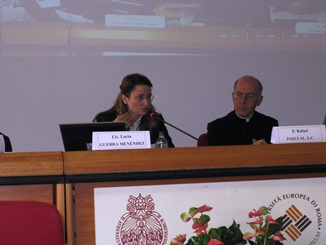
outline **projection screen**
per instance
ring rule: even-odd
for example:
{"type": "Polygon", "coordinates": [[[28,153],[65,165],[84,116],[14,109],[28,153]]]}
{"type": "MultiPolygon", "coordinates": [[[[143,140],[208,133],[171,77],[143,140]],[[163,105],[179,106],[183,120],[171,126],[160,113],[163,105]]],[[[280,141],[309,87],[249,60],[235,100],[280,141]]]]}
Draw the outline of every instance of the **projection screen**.
{"type": "MultiPolygon", "coordinates": [[[[1,131],[11,138],[14,151],[41,151],[64,150],[59,129],[59,123],[91,122],[95,114],[112,106],[116,97],[121,79],[129,73],[139,72],[149,77],[153,83],[154,104],[168,122],[197,137],[206,131],[207,123],[233,110],[231,96],[234,81],[243,75],[253,75],[262,81],[264,99],[262,104],[257,110],[278,119],[281,125],[302,125],[321,124],[325,115],[326,95],[326,1],[319,0],[149,0],[1,0],[0,53],[1,62],[0,73],[1,131]]],[[[167,125],[176,147],[195,146],[197,141],[167,125]]]]}

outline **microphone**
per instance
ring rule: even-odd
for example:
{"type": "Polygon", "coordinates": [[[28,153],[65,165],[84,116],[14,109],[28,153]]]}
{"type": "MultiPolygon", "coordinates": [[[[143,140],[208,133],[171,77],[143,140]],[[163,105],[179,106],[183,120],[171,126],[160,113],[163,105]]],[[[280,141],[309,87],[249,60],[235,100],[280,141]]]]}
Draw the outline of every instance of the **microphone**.
{"type": "Polygon", "coordinates": [[[147,116],[148,114],[150,118],[154,118],[170,126],[186,135],[196,140],[197,142],[198,140],[199,139],[186,132],[175,126],[164,120],[159,116],[162,115],[156,112],[152,112],[148,111],[146,114],[147,116]]]}

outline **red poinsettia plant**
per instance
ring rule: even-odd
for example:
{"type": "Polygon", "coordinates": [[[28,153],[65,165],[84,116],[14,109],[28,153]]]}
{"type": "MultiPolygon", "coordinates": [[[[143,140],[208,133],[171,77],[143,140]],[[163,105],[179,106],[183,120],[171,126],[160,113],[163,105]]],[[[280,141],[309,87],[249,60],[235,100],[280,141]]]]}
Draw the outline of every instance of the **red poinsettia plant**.
{"type": "Polygon", "coordinates": [[[255,209],[249,213],[249,219],[254,219],[247,223],[254,229],[253,233],[248,232],[243,234],[240,229],[240,225],[233,221],[232,225],[229,227],[222,226],[217,228],[208,228],[208,222],[210,221],[210,217],[204,213],[212,210],[212,207],[206,205],[206,204],[200,207],[193,207],[189,209],[189,212],[183,212],[180,216],[183,221],[186,222],[193,221],[192,227],[194,231],[195,235],[191,237],[187,240],[187,234],[180,234],[171,240],[170,245],[243,245],[248,243],[251,245],[282,245],[282,241],[285,239],[281,232],[282,228],[282,217],[275,220],[268,213],[267,207],[263,206],[256,210],[255,209]]]}

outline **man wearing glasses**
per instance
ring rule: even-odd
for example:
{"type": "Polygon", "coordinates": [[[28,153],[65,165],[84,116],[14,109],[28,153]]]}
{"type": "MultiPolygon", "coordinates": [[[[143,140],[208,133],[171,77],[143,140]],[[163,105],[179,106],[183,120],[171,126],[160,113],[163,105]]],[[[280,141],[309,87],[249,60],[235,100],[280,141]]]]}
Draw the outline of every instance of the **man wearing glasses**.
{"type": "Polygon", "coordinates": [[[212,146],[227,145],[238,145],[261,144],[269,144],[270,142],[272,128],[278,125],[278,120],[260,113],[255,110],[262,102],[263,98],[262,91],[263,91],[263,87],[260,81],[256,78],[252,76],[243,76],[234,83],[234,90],[232,93],[232,97],[234,106],[234,110],[225,116],[208,123],[207,128],[208,145],[212,146]]]}

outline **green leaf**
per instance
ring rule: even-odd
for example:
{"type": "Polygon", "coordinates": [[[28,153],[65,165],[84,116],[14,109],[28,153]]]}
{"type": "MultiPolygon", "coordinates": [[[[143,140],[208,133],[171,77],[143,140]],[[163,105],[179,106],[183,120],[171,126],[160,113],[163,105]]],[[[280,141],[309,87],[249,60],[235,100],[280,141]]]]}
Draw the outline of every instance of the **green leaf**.
{"type": "Polygon", "coordinates": [[[283,226],[283,216],[281,216],[276,219],[276,220],[281,227],[283,226]]]}
{"type": "Polygon", "coordinates": [[[275,241],[275,245],[283,245],[283,243],[279,241],[275,241]]]}
{"type": "Polygon", "coordinates": [[[194,237],[189,238],[188,243],[187,241],[186,245],[198,245],[198,238],[196,236],[192,236],[194,237]]]}
{"type": "Polygon", "coordinates": [[[215,238],[216,239],[221,240],[222,235],[226,229],[226,227],[219,227],[218,229],[214,228],[211,228],[208,233],[208,234],[211,238],[215,238]]]}
{"type": "Polygon", "coordinates": [[[214,228],[210,229],[209,233],[208,234],[211,238],[215,238],[221,241],[226,245],[242,245],[246,244],[246,242],[243,238],[243,234],[240,229],[240,225],[238,224],[233,220],[233,222],[231,226],[227,228],[224,226],[219,227],[216,229],[214,228]]]}
{"type": "Polygon", "coordinates": [[[275,220],[279,223],[277,224],[270,224],[268,230],[266,234],[267,237],[269,237],[276,233],[277,232],[282,230],[283,223],[282,221],[282,217],[280,217],[277,219],[275,220]]]}
{"type": "Polygon", "coordinates": [[[204,245],[206,245],[209,241],[211,238],[206,234],[202,234],[198,236],[198,240],[204,245]]]}
{"type": "MultiPolygon", "coordinates": [[[[275,245],[275,241],[272,239],[266,239],[266,241],[265,245],[275,245]]],[[[263,245],[263,244],[262,243],[262,245],[263,245]]]]}
{"type": "Polygon", "coordinates": [[[210,221],[210,217],[208,215],[204,214],[202,214],[199,219],[201,220],[203,224],[206,224],[210,221]]]}

